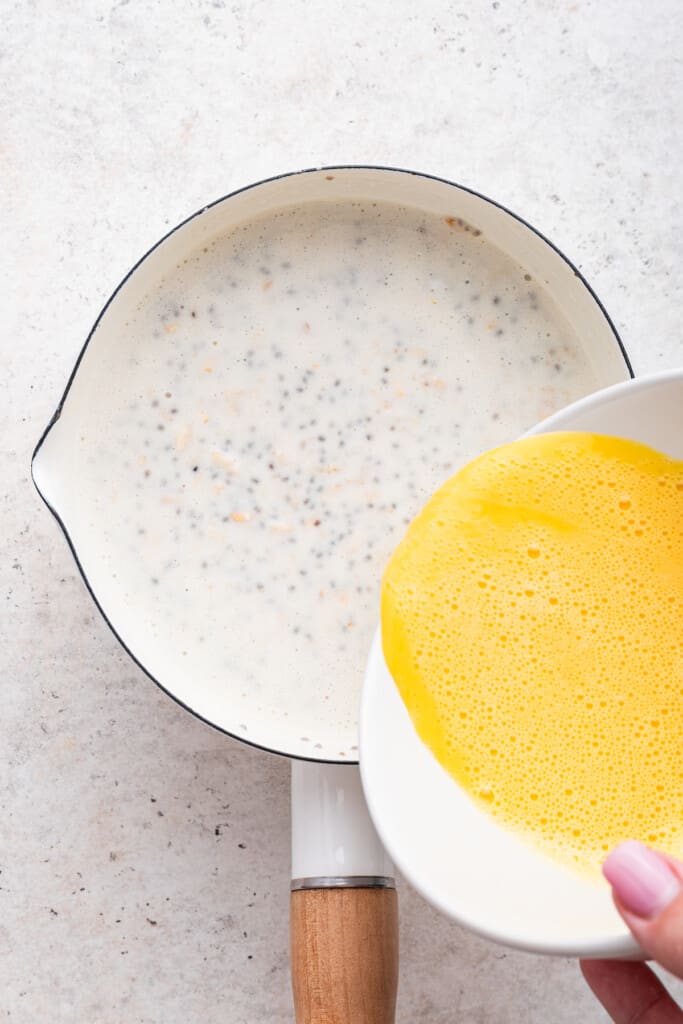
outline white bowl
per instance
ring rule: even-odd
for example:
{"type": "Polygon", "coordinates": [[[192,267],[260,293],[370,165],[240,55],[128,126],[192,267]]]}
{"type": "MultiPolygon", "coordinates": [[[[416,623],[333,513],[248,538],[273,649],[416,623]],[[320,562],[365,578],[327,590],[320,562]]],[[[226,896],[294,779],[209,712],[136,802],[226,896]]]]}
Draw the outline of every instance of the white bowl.
{"type": "MultiPolygon", "coordinates": [[[[369,658],[362,700],[360,728],[360,764],[366,799],[380,837],[403,874],[425,898],[449,916],[477,933],[505,944],[540,953],[592,957],[625,957],[637,955],[638,949],[613,906],[608,884],[585,878],[541,854],[512,833],[505,831],[479,809],[440,765],[418,737],[384,661],[378,631],[369,658]]],[[[581,430],[620,436],[645,443],[683,460],[683,369],[617,384],[577,402],[545,420],[529,433],[563,430],[581,430]]]]}

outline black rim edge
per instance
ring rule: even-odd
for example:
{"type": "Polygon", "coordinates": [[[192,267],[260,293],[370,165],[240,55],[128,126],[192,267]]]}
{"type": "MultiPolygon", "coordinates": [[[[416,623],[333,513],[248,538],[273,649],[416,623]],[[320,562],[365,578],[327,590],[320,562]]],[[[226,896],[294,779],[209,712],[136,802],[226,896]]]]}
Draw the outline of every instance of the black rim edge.
{"type": "Polygon", "coordinates": [[[119,644],[131,659],[162,692],[192,716],[222,734],[265,752],[306,762],[355,765],[359,760],[319,758],[291,753],[261,744],[227,729],[208,719],[185,703],[162,684],[135,655],[118,633],[100,603],[79,559],[75,546],[61,517],[42,492],[35,479],[33,464],[48,435],[60,417],[83,358],[95,333],[113,301],[142,263],[169,238],[186,225],[221,203],[260,186],[283,179],[328,171],[383,171],[412,176],[439,182],[474,196],[507,214],[530,230],[554,251],[572,271],[588,292],[600,310],[614,337],[630,377],[635,376],[629,357],[616,327],[599,297],[576,265],[548,238],[530,223],[504,205],[473,189],[437,175],[392,166],[364,164],[341,164],[305,168],[268,177],[229,192],[197,210],[174,226],[152,245],[130,268],[103,305],[78,355],[62,395],[53,414],[35,446],[31,458],[31,478],[38,494],[55,519],[65,538],[82,579],[99,612],[119,644]]]}

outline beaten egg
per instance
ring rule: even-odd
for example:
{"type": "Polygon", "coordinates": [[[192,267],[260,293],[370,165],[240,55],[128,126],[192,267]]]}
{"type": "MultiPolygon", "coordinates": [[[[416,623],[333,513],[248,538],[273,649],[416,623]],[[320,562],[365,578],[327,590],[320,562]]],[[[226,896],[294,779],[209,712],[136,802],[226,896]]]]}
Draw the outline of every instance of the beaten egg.
{"type": "Polygon", "coordinates": [[[386,568],[382,588],[382,641],[385,659],[420,738],[468,795],[497,820],[549,854],[583,871],[595,872],[611,847],[629,836],[680,856],[683,839],[683,464],[631,440],[563,431],[528,437],[482,455],[459,471],[432,498],[410,526],[386,568]]]}

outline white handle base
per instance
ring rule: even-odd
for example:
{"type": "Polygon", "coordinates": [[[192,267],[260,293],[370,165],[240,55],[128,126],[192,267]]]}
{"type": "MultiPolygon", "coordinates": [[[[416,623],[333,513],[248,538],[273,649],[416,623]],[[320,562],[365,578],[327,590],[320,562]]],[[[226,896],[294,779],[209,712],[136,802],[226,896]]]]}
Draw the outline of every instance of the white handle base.
{"type": "Polygon", "coordinates": [[[362,789],[358,766],[334,765],[293,760],[291,793],[292,803],[292,875],[294,888],[353,887],[393,885],[393,866],[380,841],[369,815],[362,789]]]}

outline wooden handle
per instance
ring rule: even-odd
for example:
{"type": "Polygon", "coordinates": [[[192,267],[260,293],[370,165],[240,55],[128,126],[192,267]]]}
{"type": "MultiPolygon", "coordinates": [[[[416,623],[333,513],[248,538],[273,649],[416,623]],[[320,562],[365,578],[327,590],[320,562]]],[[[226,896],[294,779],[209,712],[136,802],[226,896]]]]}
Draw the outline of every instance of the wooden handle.
{"type": "Polygon", "coordinates": [[[291,895],[290,920],[292,985],[297,1024],[394,1024],[398,970],[398,908],[396,890],[377,888],[331,888],[294,891],[291,895]]]}

